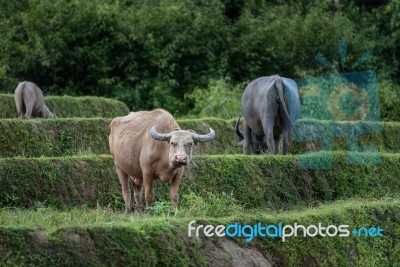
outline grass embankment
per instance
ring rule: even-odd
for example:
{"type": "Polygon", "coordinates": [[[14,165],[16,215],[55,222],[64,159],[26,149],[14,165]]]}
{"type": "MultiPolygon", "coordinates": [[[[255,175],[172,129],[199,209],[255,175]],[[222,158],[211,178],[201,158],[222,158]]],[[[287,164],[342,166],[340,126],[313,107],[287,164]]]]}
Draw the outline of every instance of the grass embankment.
{"type": "MultiPolygon", "coordinates": [[[[215,216],[215,214],[229,214],[233,209],[261,207],[272,210],[298,207],[304,205],[313,205],[323,202],[354,197],[375,198],[398,195],[400,191],[400,181],[397,176],[400,165],[400,154],[382,154],[380,160],[380,164],[367,164],[359,165],[349,164],[346,153],[337,152],[333,153],[331,169],[314,169],[308,170],[299,168],[299,156],[244,156],[240,155],[198,156],[193,159],[193,163],[187,172],[181,185],[181,205],[190,207],[192,202],[204,201],[217,204],[210,210],[203,210],[205,216],[215,216]],[[225,203],[223,208],[218,209],[218,203],[225,203]]],[[[97,205],[117,207],[122,210],[122,200],[119,183],[111,156],[87,156],[83,157],[35,158],[22,158],[0,159],[0,205],[18,207],[53,206],[58,207],[84,205],[92,207],[97,205]]],[[[156,182],[156,200],[169,202],[169,183],[156,182]]],[[[317,160],[330,159],[330,153],[322,153],[317,160]]]]}
{"type": "MultiPolygon", "coordinates": [[[[91,154],[109,154],[108,137],[110,133],[110,125],[111,119],[99,118],[88,119],[80,118],[68,118],[51,120],[37,119],[32,120],[10,119],[6,119],[0,120],[0,157],[13,157],[18,156],[27,157],[58,156],[91,154]]],[[[234,145],[236,140],[230,122],[220,119],[206,118],[199,120],[178,120],[182,129],[191,129],[201,134],[206,134],[211,126],[217,133],[215,142],[199,143],[195,154],[238,153],[239,149],[234,145]]]]}
{"type": "MultiPolygon", "coordinates": [[[[47,120],[39,119],[32,120],[6,119],[0,120],[0,157],[12,157],[19,156],[26,157],[59,156],[89,154],[109,154],[108,141],[110,130],[109,125],[112,119],[96,118],[91,119],[77,118],[47,120]]],[[[348,141],[351,136],[359,135],[358,145],[371,147],[381,152],[395,153],[400,152],[400,123],[362,123],[356,126],[349,126],[344,123],[338,123],[323,121],[309,121],[299,121],[299,139],[316,140],[317,149],[321,149],[323,141],[332,146],[331,150],[346,150],[348,141]]],[[[239,140],[234,130],[234,121],[211,118],[203,118],[201,119],[186,119],[178,121],[182,129],[191,129],[202,134],[208,133],[208,128],[213,128],[216,132],[216,138],[213,142],[199,143],[194,154],[233,154],[242,153],[241,148],[235,147],[239,140]]],[[[298,154],[306,152],[305,143],[294,142],[289,153],[298,154]]]]}
{"type": "Polygon", "coordinates": [[[47,120],[41,119],[24,120],[18,119],[4,119],[0,120],[0,157],[15,157],[17,156],[24,157],[58,156],[67,155],[97,154],[109,153],[108,140],[110,119],[98,118],[93,119],[73,118],[67,118],[65,119],[51,119],[47,120]]]}
{"type": "MultiPolygon", "coordinates": [[[[89,118],[94,117],[99,117],[112,118],[112,117],[125,115],[129,113],[128,107],[122,102],[116,100],[100,97],[88,96],[82,97],[60,96],[45,96],[45,102],[51,112],[55,113],[56,116],[61,118],[72,117],[85,117],[89,118]]],[[[0,94],[0,118],[14,118],[18,117],[13,94],[0,94]]]]}
{"type": "Polygon", "coordinates": [[[0,210],[0,265],[25,266],[75,265],[82,266],[118,265],[153,266],[221,266],[225,264],[237,267],[245,261],[259,264],[268,263],[279,266],[396,266],[400,260],[400,229],[398,225],[400,219],[399,200],[383,200],[377,201],[351,200],[293,212],[274,212],[267,214],[259,212],[248,212],[236,213],[232,216],[223,218],[183,217],[178,213],[176,217],[162,216],[126,216],[103,209],[74,208],[70,210],[58,211],[48,208],[35,210],[5,209],[0,210]],[[198,238],[188,237],[188,222],[192,220],[196,220],[195,226],[200,224],[225,225],[236,223],[253,225],[259,223],[265,225],[274,224],[293,225],[297,223],[305,226],[314,225],[348,225],[349,236],[345,237],[303,237],[300,230],[299,237],[288,237],[284,243],[280,237],[257,237],[247,244],[244,237],[206,237],[202,235],[198,238]],[[380,227],[383,231],[383,236],[355,236],[350,232],[361,227],[380,227]],[[242,255],[252,255],[251,259],[242,255]]]}

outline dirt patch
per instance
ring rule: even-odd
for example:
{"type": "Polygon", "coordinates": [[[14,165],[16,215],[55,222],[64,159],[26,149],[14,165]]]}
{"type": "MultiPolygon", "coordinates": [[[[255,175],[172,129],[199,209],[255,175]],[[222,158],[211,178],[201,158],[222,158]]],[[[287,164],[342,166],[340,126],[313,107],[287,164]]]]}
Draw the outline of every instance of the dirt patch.
{"type": "Polygon", "coordinates": [[[49,242],[47,241],[49,241],[47,236],[41,231],[37,230],[34,231],[30,232],[29,231],[29,235],[35,239],[35,241],[39,244],[44,244],[49,242]]]}
{"type": "Polygon", "coordinates": [[[76,257],[83,258],[87,260],[90,259],[94,262],[98,262],[99,260],[96,254],[96,250],[93,241],[90,236],[85,230],[73,229],[67,229],[61,234],[67,241],[67,249],[70,251],[74,251],[76,257]]]}
{"type": "Polygon", "coordinates": [[[257,249],[253,248],[245,248],[241,247],[234,242],[227,239],[223,239],[217,242],[214,242],[210,239],[204,239],[205,246],[203,249],[203,255],[206,259],[209,265],[210,266],[233,267],[241,266],[242,267],[270,267],[272,266],[271,262],[264,257],[257,249]]]}

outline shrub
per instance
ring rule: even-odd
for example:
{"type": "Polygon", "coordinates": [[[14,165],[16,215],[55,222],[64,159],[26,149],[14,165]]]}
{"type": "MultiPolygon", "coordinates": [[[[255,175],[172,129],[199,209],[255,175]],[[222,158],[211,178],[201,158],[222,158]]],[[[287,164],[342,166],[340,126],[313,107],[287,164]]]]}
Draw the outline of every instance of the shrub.
{"type": "Polygon", "coordinates": [[[381,114],[382,120],[387,121],[400,121],[400,86],[395,84],[387,81],[380,84],[379,89],[379,93],[381,110],[381,114]]]}
{"type": "MultiPolygon", "coordinates": [[[[372,50],[374,58],[354,70],[373,69],[385,78],[391,78],[397,83],[399,26],[397,21],[398,1],[392,1],[375,9],[359,7],[352,1],[340,1],[340,5],[334,5],[332,1],[240,1],[210,0],[205,3],[186,0],[169,0],[125,1],[97,0],[87,4],[78,0],[53,2],[47,0],[16,3],[4,3],[0,17],[0,55],[0,91],[10,92],[20,80],[32,80],[47,92],[54,94],[89,95],[113,97],[123,101],[132,109],[149,109],[155,107],[162,107],[184,114],[189,113],[193,104],[192,99],[183,97],[196,89],[195,95],[200,98],[200,90],[222,85],[217,81],[223,77],[229,78],[233,87],[258,77],[277,73],[285,77],[298,78],[321,75],[331,71],[312,60],[318,52],[323,54],[334,64],[337,73],[340,62],[337,41],[344,39],[348,44],[347,63],[352,63],[367,50],[372,50]]],[[[230,116],[232,106],[228,103],[228,110],[222,112],[224,116],[230,116]]],[[[342,71],[349,71],[352,64],[343,64],[342,71]]]]}
{"type": "Polygon", "coordinates": [[[229,79],[221,79],[219,80],[214,80],[210,81],[208,87],[205,89],[197,88],[191,93],[186,95],[185,97],[190,100],[194,102],[194,107],[191,112],[196,115],[201,116],[209,116],[227,119],[237,118],[241,113],[241,107],[240,102],[242,94],[244,87],[240,85],[233,86],[229,79]]]}

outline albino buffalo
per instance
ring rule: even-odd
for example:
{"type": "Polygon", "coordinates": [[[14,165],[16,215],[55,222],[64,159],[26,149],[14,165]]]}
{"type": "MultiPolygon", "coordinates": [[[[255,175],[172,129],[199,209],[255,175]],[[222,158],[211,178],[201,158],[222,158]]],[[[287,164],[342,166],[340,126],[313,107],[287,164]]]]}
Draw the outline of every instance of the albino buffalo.
{"type": "Polygon", "coordinates": [[[111,133],[109,137],[109,144],[122,188],[122,193],[125,204],[125,213],[129,214],[131,206],[131,194],[129,184],[130,179],[133,183],[136,212],[140,213],[142,209],[142,189],[144,188],[147,207],[151,206],[154,198],[153,185],[153,180],[158,179],[164,182],[172,182],[172,186],[170,190],[170,197],[175,211],[178,207],[179,189],[185,166],[191,161],[193,148],[197,142],[212,141],[215,137],[215,132],[210,128],[209,134],[205,135],[199,135],[192,131],[181,130],[179,126],[171,114],[164,110],[160,109],[150,111],[131,112],[128,116],[114,118],[111,123],[111,133]]]}
{"type": "Polygon", "coordinates": [[[18,113],[21,118],[29,119],[33,117],[39,117],[46,118],[53,117],[53,113],[51,113],[45,104],[43,94],[40,88],[35,84],[31,82],[26,81],[20,82],[15,90],[15,101],[18,113]]]}

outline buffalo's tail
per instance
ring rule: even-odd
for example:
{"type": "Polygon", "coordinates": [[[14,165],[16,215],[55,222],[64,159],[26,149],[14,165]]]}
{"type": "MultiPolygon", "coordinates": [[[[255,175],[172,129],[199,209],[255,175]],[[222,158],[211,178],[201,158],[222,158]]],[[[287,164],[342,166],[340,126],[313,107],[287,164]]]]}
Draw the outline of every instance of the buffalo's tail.
{"type": "Polygon", "coordinates": [[[235,125],[235,129],[237,134],[240,138],[240,139],[244,139],[244,135],[242,131],[240,130],[239,125],[241,117],[240,115],[235,125]]]}
{"type": "Polygon", "coordinates": [[[277,77],[276,82],[275,82],[279,99],[281,104],[288,119],[290,123],[292,129],[295,134],[295,128],[290,116],[287,108],[286,103],[284,96],[284,86],[282,80],[282,79],[278,74],[277,77]]]}
{"type": "Polygon", "coordinates": [[[23,94],[26,84],[25,82],[20,82],[22,83],[19,83],[16,89],[15,100],[17,110],[19,115],[23,117],[24,115],[25,109],[25,105],[23,99],[23,94]]]}

